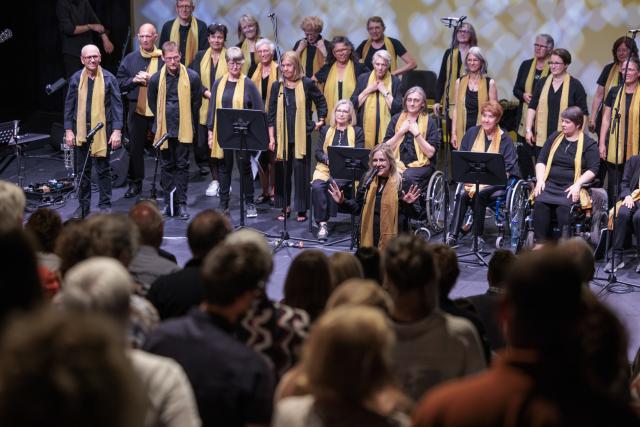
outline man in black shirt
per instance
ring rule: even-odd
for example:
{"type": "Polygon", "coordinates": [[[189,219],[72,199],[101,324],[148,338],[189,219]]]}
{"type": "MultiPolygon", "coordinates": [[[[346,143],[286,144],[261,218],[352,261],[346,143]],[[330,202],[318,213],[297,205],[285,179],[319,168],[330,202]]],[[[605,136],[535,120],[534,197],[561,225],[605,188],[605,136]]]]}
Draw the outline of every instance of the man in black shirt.
{"type": "Polygon", "coordinates": [[[166,41],[173,41],[178,44],[181,57],[181,63],[188,66],[192,61],[199,50],[204,50],[208,48],[207,33],[207,25],[202,21],[192,16],[195,6],[192,0],[176,0],[176,6],[177,18],[164,23],[161,32],[159,43],[162,47],[166,41]]]}
{"type": "Polygon", "coordinates": [[[86,45],[81,52],[81,58],[84,68],[73,74],[69,81],[68,91],[65,103],[64,116],[65,141],[68,146],[76,145],[78,164],[81,169],[86,161],[86,168],[81,178],[79,196],[80,207],[76,214],[84,218],[89,213],[91,192],[91,172],[92,162],[96,164],[100,197],[98,206],[102,212],[109,212],[111,208],[111,190],[112,186],[109,156],[111,150],[120,147],[123,111],[119,88],[115,76],[100,67],[101,57],[99,50],[96,45],[86,45]],[[92,138],[88,138],[89,131],[96,128],[101,122],[103,126],[92,138]]]}

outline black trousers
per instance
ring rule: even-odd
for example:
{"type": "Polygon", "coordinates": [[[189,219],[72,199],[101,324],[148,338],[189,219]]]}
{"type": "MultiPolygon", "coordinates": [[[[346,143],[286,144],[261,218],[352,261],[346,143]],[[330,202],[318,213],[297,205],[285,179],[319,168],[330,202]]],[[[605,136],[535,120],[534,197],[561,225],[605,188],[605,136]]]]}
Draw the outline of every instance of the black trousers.
{"type": "MultiPolygon", "coordinates": [[[[328,192],[329,184],[330,181],[325,181],[317,179],[312,182],[312,188],[311,192],[312,196],[312,202],[313,214],[316,222],[327,222],[330,216],[335,216],[338,211],[338,206],[328,192]]],[[[352,198],[351,187],[351,181],[337,180],[335,181],[344,193],[346,199],[352,198]]]]}
{"type": "Polygon", "coordinates": [[[615,230],[613,242],[613,249],[618,254],[622,254],[624,248],[624,244],[628,231],[629,225],[633,224],[633,229],[636,236],[636,240],[640,245],[640,202],[635,202],[634,207],[630,209],[623,205],[619,208],[618,214],[615,220],[615,230]]]}
{"type": "Polygon", "coordinates": [[[601,164],[606,163],[607,188],[606,186],[608,198],[609,208],[613,207],[613,204],[617,199],[616,195],[618,195],[620,191],[620,186],[618,186],[616,192],[616,182],[619,181],[621,182],[623,176],[625,163],[620,164],[616,166],[616,165],[607,161],[601,161],[601,164]]]}
{"type": "Polygon", "coordinates": [[[475,209],[476,204],[475,195],[472,199],[462,186],[460,190],[455,196],[454,209],[449,231],[453,236],[457,238],[463,225],[465,214],[469,206],[474,213],[474,224],[476,224],[478,236],[482,236],[484,232],[485,216],[486,208],[494,202],[496,198],[491,196],[495,193],[504,189],[504,186],[489,186],[481,189],[477,195],[478,210],[475,209]]]}
{"type": "Polygon", "coordinates": [[[220,188],[219,187],[220,206],[227,209],[229,201],[229,192],[231,181],[234,159],[234,155],[244,190],[245,203],[254,203],[254,194],[253,177],[251,167],[250,156],[254,153],[248,150],[245,154],[246,158],[242,159],[240,152],[234,152],[234,150],[224,150],[224,159],[218,159],[220,188]]]}
{"type": "Polygon", "coordinates": [[[308,186],[310,181],[309,170],[307,163],[307,157],[300,159],[295,159],[293,153],[296,151],[292,143],[289,148],[290,155],[287,161],[276,161],[275,165],[276,169],[275,186],[275,205],[278,209],[291,206],[292,192],[293,189],[295,194],[294,203],[294,209],[300,213],[306,212],[309,206],[309,191],[308,186]],[[285,188],[287,193],[285,198],[285,188]],[[292,181],[292,173],[294,178],[292,181]]]}
{"type": "Polygon", "coordinates": [[[165,197],[165,202],[169,204],[169,194],[175,188],[174,202],[177,204],[186,204],[187,200],[188,175],[189,165],[189,149],[191,144],[180,143],[177,138],[168,138],[168,148],[161,150],[161,184],[165,197]]]}
{"type": "Polygon", "coordinates": [[[518,163],[521,173],[523,179],[529,179],[535,176],[535,166],[539,152],[540,152],[542,147],[532,146],[527,143],[524,137],[518,135],[517,140],[518,142],[517,147],[518,163]]]}
{"type": "Polygon", "coordinates": [[[210,154],[211,150],[208,145],[208,128],[204,125],[198,124],[197,129],[197,133],[193,147],[194,155],[194,159],[197,165],[205,167],[210,166],[209,162],[211,158],[210,154]]]}
{"type": "Polygon", "coordinates": [[[536,201],[534,204],[533,223],[536,242],[542,242],[549,237],[552,219],[554,212],[558,226],[564,236],[570,224],[570,213],[571,205],[564,205],[550,204],[536,201]]]}
{"type": "Polygon", "coordinates": [[[95,166],[98,177],[99,199],[98,207],[103,208],[111,208],[112,182],[110,159],[111,146],[107,144],[107,153],[105,157],[94,157],[89,155],[88,145],[86,143],[81,146],[76,147],[77,174],[81,173],[86,159],[86,167],[80,183],[79,195],[78,196],[80,205],[83,209],[88,211],[90,207],[91,195],[91,187],[92,167],[95,166]]]}
{"type": "Polygon", "coordinates": [[[128,127],[130,143],[129,153],[130,157],[128,173],[128,178],[130,183],[141,184],[145,176],[144,159],[144,150],[147,138],[148,131],[152,128],[154,121],[154,117],[146,117],[135,112],[136,102],[129,102],[128,127]]]}

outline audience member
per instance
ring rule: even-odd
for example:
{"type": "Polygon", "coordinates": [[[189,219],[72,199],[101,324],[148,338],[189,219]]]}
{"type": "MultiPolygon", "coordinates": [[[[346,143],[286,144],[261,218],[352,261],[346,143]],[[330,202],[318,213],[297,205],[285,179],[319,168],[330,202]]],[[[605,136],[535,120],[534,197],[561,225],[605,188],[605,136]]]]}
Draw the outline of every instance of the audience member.
{"type": "Polygon", "coordinates": [[[209,252],[223,241],[232,230],[231,225],[227,217],[212,209],[206,209],[196,215],[187,228],[187,238],[192,257],[185,265],[183,269],[160,278],[153,282],[148,292],[147,297],[156,308],[162,320],[183,315],[202,302],[204,295],[204,290],[201,277],[201,269],[204,259],[209,252]]]}
{"type": "Polygon", "coordinates": [[[565,240],[560,243],[560,247],[568,254],[569,254],[571,259],[576,263],[579,270],[582,274],[582,281],[584,285],[588,285],[593,279],[595,272],[595,260],[593,250],[589,243],[584,238],[574,237],[569,239],[565,240]]]}
{"type": "MultiPolygon", "coordinates": [[[[508,348],[487,372],[470,378],[450,382],[431,391],[420,404],[414,415],[414,426],[452,426],[473,425],[479,427],[501,425],[562,426],[617,426],[638,425],[638,421],[628,406],[628,400],[613,396],[603,371],[611,371],[611,366],[603,367],[597,357],[604,345],[586,340],[586,323],[605,320],[604,316],[594,316],[594,307],[585,300],[581,273],[570,255],[561,248],[551,248],[523,255],[516,261],[507,279],[505,297],[501,312],[508,348]]],[[[611,338],[615,340],[624,335],[618,321],[602,329],[618,330],[611,338]]],[[[601,304],[597,310],[603,313],[605,309],[601,304]]]]}
{"type": "Polygon", "coordinates": [[[430,388],[437,384],[447,380],[473,374],[486,368],[480,340],[472,324],[468,320],[443,313],[438,307],[438,275],[434,257],[427,242],[422,238],[412,235],[402,235],[390,242],[384,253],[385,283],[394,301],[395,308],[392,316],[393,324],[397,337],[397,343],[394,350],[395,375],[405,391],[412,399],[417,400],[430,388]]]}
{"type": "Polygon", "coordinates": [[[359,247],[355,253],[355,257],[359,260],[363,270],[364,279],[370,279],[375,281],[379,284],[382,284],[382,275],[380,251],[377,247],[370,246],[368,247],[359,247]]]}
{"type": "Polygon", "coordinates": [[[399,411],[406,399],[400,390],[396,388],[391,365],[391,355],[394,345],[394,334],[388,320],[380,310],[363,306],[344,306],[331,311],[322,316],[312,330],[303,354],[302,369],[311,393],[305,396],[288,397],[278,403],[273,425],[277,427],[328,426],[405,426],[409,424],[408,418],[399,411]]]}
{"type": "MultiPolygon", "coordinates": [[[[88,313],[95,312],[106,316],[115,322],[124,334],[129,322],[129,302],[133,287],[133,281],[130,275],[122,265],[113,259],[104,257],[95,257],[80,263],[72,268],[65,277],[64,290],[60,295],[59,302],[64,309],[72,313],[88,313]]],[[[164,426],[168,427],[199,426],[200,422],[192,389],[186,376],[180,365],[171,359],[158,356],[135,349],[129,349],[128,354],[135,372],[143,385],[146,398],[146,416],[144,426],[149,427],[164,426]]]]}
{"type": "Polygon", "coordinates": [[[140,235],[140,246],[136,255],[129,265],[129,272],[137,283],[141,285],[138,289],[143,296],[147,294],[150,286],[158,278],[175,272],[179,270],[178,265],[174,262],[170,261],[159,254],[158,250],[162,243],[164,232],[164,224],[161,212],[153,202],[149,201],[141,201],[133,206],[129,212],[129,217],[138,227],[140,235]]]}
{"type": "Polygon", "coordinates": [[[264,287],[264,278],[269,274],[266,263],[255,264],[261,251],[255,243],[223,243],[211,251],[205,259],[202,269],[202,274],[205,292],[204,300],[198,308],[193,308],[186,316],[165,321],[154,331],[147,342],[146,349],[156,354],[174,358],[183,367],[193,386],[203,426],[268,426],[271,419],[273,391],[273,376],[267,364],[260,355],[233,337],[234,328],[250,308],[259,289],[264,287]]]}
{"type": "Polygon", "coordinates": [[[73,314],[52,310],[38,311],[11,322],[0,343],[0,425],[19,427],[61,426],[70,427],[90,426],[97,427],[138,427],[143,425],[144,405],[142,390],[123,348],[122,335],[110,321],[95,314],[73,314]]]}
{"type": "Polygon", "coordinates": [[[353,254],[346,252],[336,252],[329,257],[329,267],[331,275],[332,289],[333,290],[345,281],[351,278],[364,278],[362,266],[357,258],[353,254]]]}
{"type": "Polygon", "coordinates": [[[394,308],[393,301],[387,291],[374,281],[365,279],[352,278],[345,281],[333,291],[326,305],[326,310],[329,311],[340,306],[347,305],[351,306],[356,305],[363,305],[380,308],[386,314],[390,316],[393,312],[394,308]]]}
{"type": "Polygon", "coordinates": [[[284,284],[284,295],[283,302],[292,307],[303,309],[308,313],[312,323],[323,311],[332,289],[329,261],[325,254],[319,250],[311,249],[302,252],[294,258],[289,268],[284,284]]]}
{"type": "Polygon", "coordinates": [[[62,229],[62,221],[60,215],[56,211],[46,208],[40,208],[31,214],[25,225],[27,232],[34,238],[37,250],[38,272],[43,288],[48,299],[53,298],[60,288],[60,277],[59,273],[60,263],[60,257],[54,253],[55,242],[62,229]]]}
{"type": "Polygon", "coordinates": [[[8,181],[0,180],[0,231],[2,231],[16,227],[22,227],[24,210],[26,205],[26,199],[24,193],[20,187],[8,181]]]}

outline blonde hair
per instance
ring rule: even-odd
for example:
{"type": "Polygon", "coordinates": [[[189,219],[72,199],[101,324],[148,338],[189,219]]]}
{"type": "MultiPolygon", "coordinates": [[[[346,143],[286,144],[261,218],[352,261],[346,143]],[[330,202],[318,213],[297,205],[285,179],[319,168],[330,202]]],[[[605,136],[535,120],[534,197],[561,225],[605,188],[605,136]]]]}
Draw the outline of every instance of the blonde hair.
{"type": "Polygon", "coordinates": [[[245,22],[249,24],[255,25],[256,29],[256,38],[260,38],[260,28],[259,23],[254,16],[247,14],[243,14],[239,19],[237,29],[237,33],[240,43],[243,43],[246,38],[242,29],[242,23],[245,22]]]}
{"type": "Polygon", "coordinates": [[[312,31],[320,33],[322,32],[324,23],[320,17],[316,16],[305,16],[302,21],[300,27],[304,31],[312,31]]]}
{"type": "Polygon", "coordinates": [[[300,80],[305,74],[305,72],[298,55],[295,51],[288,51],[284,53],[283,52],[281,60],[281,65],[286,59],[294,64],[295,72],[292,80],[295,81],[300,80]]]}
{"type": "Polygon", "coordinates": [[[335,116],[336,118],[336,112],[339,107],[344,105],[348,106],[349,110],[349,124],[354,125],[357,120],[355,110],[353,105],[351,101],[347,99],[340,99],[336,104],[333,111],[333,114],[330,120],[330,126],[335,128],[336,124],[335,116]]]}
{"type": "Polygon", "coordinates": [[[378,284],[372,280],[352,278],[347,280],[337,287],[332,293],[326,305],[326,310],[329,311],[337,308],[341,306],[368,306],[378,308],[382,310],[388,315],[392,314],[394,307],[393,301],[387,291],[378,284]]]}

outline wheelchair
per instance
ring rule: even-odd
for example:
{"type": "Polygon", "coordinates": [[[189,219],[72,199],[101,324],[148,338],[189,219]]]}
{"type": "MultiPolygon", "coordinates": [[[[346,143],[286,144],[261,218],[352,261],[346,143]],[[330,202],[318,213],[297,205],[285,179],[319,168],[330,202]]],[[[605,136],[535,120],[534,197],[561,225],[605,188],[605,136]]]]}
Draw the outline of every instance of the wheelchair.
{"type": "Polygon", "coordinates": [[[422,237],[428,240],[434,235],[444,231],[444,219],[447,212],[445,212],[445,191],[448,191],[445,182],[445,178],[442,171],[436,169],[430,177],[425,190],[421,193],[419,202],[425,211],[421,219],[410,219],[410,227],[414,234],[422,237]]]}
{"type": "MultiPolygon", "coordinates": [[[[552,218],[552,235],[565,238],[572,237],[582,237],[594,247],[598,247],[608,223],[608,198],[605,188],[594,188],[595,182],[582,187],[588,190],[591,201],[591,207],[583,208],[579,202],[572,204],[570,210],[570,221],[568,230],[560,230],[556,221],[552,218]]],[[[514,206],[517,216],[522,219],[522,227],[518,230],[519,234],[517,246],[517,251],[524,249],[532,249],[535,245],[533,221],[533,206],[534,202],[531,197],[527,197],[522,204],[514,206]]],[[[529,189],[529,195],[534,191],[535,180],[525,182],[529,189]]]]}

